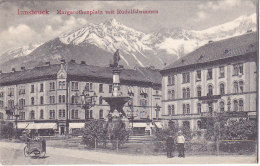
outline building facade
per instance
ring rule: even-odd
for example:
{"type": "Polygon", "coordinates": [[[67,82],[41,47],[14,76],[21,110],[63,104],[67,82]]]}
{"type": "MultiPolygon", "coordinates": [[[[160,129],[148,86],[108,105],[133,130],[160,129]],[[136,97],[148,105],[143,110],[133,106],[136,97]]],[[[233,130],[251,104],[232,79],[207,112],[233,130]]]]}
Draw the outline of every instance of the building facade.
{"type": "MultiPolygon", "coordinates": [[[[15,121],[14,113],[10,115],[5,113],[17,111],[19,115],[17,122],[18,129],[36,129],[41,130],[41,135],[50,135],[55,131],[62,135],[67,132],[71,132],[75,129],[84,127],[84,121],[92,119],[106,119],[109,112],[109,105],[101,98],[111,96],[112,92],[112,69],[109,67],[101,67],[88,65],[83,61],[79,65],[72,59],[69,63],[62,60],[60,64],[51,64],[47,61],[46,65],[30,69],[21,68],[21,71],[13,71],[9,73],[1,73],[0,78],[0,119],[3,121],[15,121]],[[84,110],[81,106],[81,101],[80,96],[85,88],[96,93],[97,97],[96,103],[90,110],[84,110]]],[[[161,104],[161,76],[158,70],[147,68],[137,68],[135,69],[122,69],[120,76],[121,83],[120,90],[123,96],[130,96],[133,101],[126,104],[124,110],[131,122],[133,121],[133,127],[139,128],[137,132],[144,132],[147,120],[148,121],[161,119],[161,112],[158,108],[161,104]]]]}
{"type": "Polygon", "coordinates": [[[238,113],[250,118],[256,118],[257,104],[257,47],[257,35],[254,31],[243,35],[219,41],[212,41],[181,58],[161,71],[162,77],[162,104],[163,116],[166,122],[170,120],[178,124],[179,127],[187,127],[194,131],[207,128],[207,118],[215,116],[219,113],[226,113],[232,116],[238,113]]]}

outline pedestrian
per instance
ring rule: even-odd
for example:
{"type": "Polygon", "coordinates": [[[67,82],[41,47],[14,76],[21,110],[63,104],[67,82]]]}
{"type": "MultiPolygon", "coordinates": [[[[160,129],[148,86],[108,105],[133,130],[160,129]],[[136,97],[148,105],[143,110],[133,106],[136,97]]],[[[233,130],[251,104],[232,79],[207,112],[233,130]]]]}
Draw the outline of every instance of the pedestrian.
{"type": "Polygon", "coordinates": [[[174,157],[173,153],[174,151],[174,140],[172,136],[171,135],[167,138],[166,143],[167,157],[170,158],[174,157]]]}
{"type": "Polygon", "coordinates": [[[183,136],[181,131],[178,132],[177,141],[178,153],[179,153],[178,157],[183,157],[184,158],[185,157],[184,150],[185,152],[184,146],[185,140],[184,136],[183,136]]]}

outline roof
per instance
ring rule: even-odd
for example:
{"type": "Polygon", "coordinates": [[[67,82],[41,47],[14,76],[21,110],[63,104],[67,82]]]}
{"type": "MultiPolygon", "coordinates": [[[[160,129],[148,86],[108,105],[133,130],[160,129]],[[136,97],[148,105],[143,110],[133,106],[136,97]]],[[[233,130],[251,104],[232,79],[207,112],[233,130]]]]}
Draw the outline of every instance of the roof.
{"type": "MultiPolygon", "coordinates": [[[[15,84],[18,82],[32,82],[32,80],[43,78],[41,79],[52,79],[56,78],[57,74],[61,67],[61,64],[52,64],[54,65],[43,66],[30,69],[23,71],[17,71],[9,73],[4,73],[0,74],[0,85],[11,84],[15,84]]],[[[73,79],[75,77],[80,78],[85,77],[83,78],[90,77],[100,79],[111,79],[112,82],[113,75],[112,68],[108,67],[103,67],[84,64],[80,64],[69,62],[66,64],[66,68],[68,77],[73,79]]],[[[156,84],[161,85],[161,75],[159,72],[159,70],[142,68],[142,69],[136,68],[138,69],[122,69],[120,75],[120,80],[123,81],[139,82],[156,84]]]]}
{"type": "Polygon", "coordinates": [[[162,71],[165,71],[171,69],[188,66],[190,65],[204,63],[233,57],[241,55],[245,55],[250,52],[256,52],[257,50],[257,33],[255,32],[251,32],[243,35],[238,36],[218,41],[216,41],[210,42],[181,58],[164,68],[162,71]]]}

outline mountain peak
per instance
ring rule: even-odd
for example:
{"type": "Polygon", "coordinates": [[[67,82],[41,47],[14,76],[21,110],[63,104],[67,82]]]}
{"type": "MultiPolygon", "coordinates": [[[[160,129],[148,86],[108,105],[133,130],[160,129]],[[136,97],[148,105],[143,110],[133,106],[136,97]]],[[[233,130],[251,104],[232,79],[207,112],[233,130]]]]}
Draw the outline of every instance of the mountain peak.
{"type": "Polygon", "coordinates": [[[110,19],[104,22],[106,23],[103,24],[105,24],[114,26],[122,24],[115,19],[116,18],[112,18],[110,19]]]}

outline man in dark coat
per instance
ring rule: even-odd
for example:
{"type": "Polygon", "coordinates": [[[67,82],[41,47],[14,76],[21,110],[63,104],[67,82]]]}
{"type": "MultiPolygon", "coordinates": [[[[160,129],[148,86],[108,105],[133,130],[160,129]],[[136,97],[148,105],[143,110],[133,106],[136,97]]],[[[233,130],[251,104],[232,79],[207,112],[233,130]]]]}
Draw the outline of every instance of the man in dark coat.
{"type": "Polygon", "coordinates": [[[169,136],[166,141],[166,145],[167,155],[168,158],[174,157],[173,153],[174,151],[174,140],[172,136],[169,136]]]}

